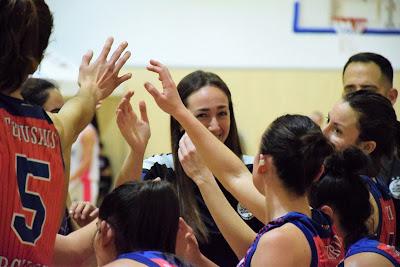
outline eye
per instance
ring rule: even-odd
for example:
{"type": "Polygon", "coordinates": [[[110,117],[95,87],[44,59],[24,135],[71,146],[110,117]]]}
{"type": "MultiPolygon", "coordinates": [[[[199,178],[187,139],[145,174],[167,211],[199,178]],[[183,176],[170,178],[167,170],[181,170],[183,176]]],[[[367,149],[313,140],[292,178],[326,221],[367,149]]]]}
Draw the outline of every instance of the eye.
{"type": "Polygon", "coordinates": [[[354,86],[346,86],[344,89],[345,94],[346,94],[356,91],[356,87],[354,86]]]}
{"type": "Polygon", "coordinates": [[[218,113],[218,116],[222,117],[227,116],[228,116],[228,112],[226,111],[222,111],[218,113]]]}
{"type": "Polygon", "coordinates": [[[341,135],[342,133],[343,132],[339,129],[335,127],[333,130],[334,133],[338,135],[341,135]]]}
{"type": "Polygon", "coordinates": [[[329,115],[325,117],[326,121],[326,123],[329,123],[330,121],[330,119],[329,115]]]}
{"type": "Polygon", "coordinates": [[[205,113],[199,113],[198,115],[197,113],[195,117],[199,119],[206,118],[207,118],[208,115],[205,113]]]}

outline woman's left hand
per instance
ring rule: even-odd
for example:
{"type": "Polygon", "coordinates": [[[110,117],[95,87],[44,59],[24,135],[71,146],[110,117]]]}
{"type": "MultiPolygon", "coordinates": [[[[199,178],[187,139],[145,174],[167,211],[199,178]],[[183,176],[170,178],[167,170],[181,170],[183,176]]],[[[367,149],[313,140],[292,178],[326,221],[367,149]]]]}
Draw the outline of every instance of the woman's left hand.
{"type": "Polygon", "coordinates": [[[210,179],[214,180],[215,179],[212,173],[205,164],[188,135],[185,133],[182,137],[179,142],[178,157],[183,168],[186,174],[198,185],[205,182],[209,181],[210,179]]]}

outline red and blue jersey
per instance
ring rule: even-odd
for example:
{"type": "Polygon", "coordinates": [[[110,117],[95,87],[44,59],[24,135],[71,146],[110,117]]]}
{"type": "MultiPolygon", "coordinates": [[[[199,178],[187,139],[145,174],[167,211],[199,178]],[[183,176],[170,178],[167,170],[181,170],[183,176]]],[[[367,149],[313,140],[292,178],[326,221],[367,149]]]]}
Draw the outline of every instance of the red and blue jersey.
{"type": "Polygon", "coordinates": [[[188,266],[179,260],[178,258],[171,254],[159,252],[160,251],[135,251],[137,252],[133,252],[119,255],[117,259],[128,259],[136,261],[150,267],[181,267],[188,266]]]}
{"type": "Polygon", "coordinates": [[[311,249],[311,267],[336,267],[339,262],[343,259],[344,253],[342,243],[333,229],[329,218],[324,214],[318,210],[312,209],[312,219],[303,214],[295,212],[291,212],[279,218],[272,221],[260,230],[255,240],[247,252],[246,256],[239,262],[238,267],[250,267],[252,258],[257,248],[258,243],[263,234],[271,230],[279,227],[287,223],[291,223],[298,227],[303,232],[306,237],[311,249]]]}
{"type": "Polygon", "coordinates": [[[390,245],[395,246],[396,238],[396,215],[394,203],[388,187],[384,183],[381,179],[377,178],[374,180],[367,176],[361,176],[363,180],[367,185],[371,194],[376,202],[378,209],[379,216],[379,220],[376,235],[377,239],[382,243],[390,245]]]}
{"type": "Polygon", "coordinates": [[[0,223],[0,262],[2,266],[40,266],[51,265],[56,235],[59,229],[62,210],[65,205],[63,197],[66,189],[66,183],[64,175],[64,167],[59,136],[54,125],[42,108],[30,105],[21,100],[0,94],[0,210],[1,214],[0,223]]]}
{"type": "MultiPolygon", "coordinates": [[[[368,237],[359,240],[352,245],[351,245],[345,255],[345,259],[353,255],[361,253],[376,253],[383,256],[388,260],[395,266],[400,266],[400,252],[396,250],[394,246],[387,245],[376,240],[368,237]]],[[[337,267],[344,267],[344,262],[341,262],[337,267]]]]}

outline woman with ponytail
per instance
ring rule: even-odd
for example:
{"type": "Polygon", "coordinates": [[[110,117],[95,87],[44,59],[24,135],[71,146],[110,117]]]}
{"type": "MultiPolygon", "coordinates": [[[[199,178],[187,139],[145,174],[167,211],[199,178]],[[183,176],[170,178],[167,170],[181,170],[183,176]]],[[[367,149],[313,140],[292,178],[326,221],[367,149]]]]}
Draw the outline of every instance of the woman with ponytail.
{"type": "Polygon", "coordinates": [[[381,95],[367,90],[360,90],[345,95],[331,110],[328,117],[328,123],[323,131],[326,136],[335,146],[339,151],[347,148],[350,146],[355,146],[371,156],[372,163],[368,169],[363,172],[363,180],[367,184],[372,197],[371,202],[373,209],[369,223],[369,231],[378,237],[379,241],[386,244],[399,246],[399,237],[400,225],[396,222],[396,218],[400,215],[399,210],[395,208],[395,201],[380,173],[385,159],[394,157],[395,148],[398,143],[398,124],[395,111],[389,100],[381,95]]]}
{"type": "MultiPolygon", "coordinates": [[[[130,56],[129,52],[122,54],[127,46],[126,42],[121,44],[109,60],[107,58],[114,40],[108,39],[99,58],[91,62],[94,53],[90,52],[83,56],[78,78],[79,92],[67,102],[57,114],[46,113],[42,108],[25,102],[21,93],[22,85],[31,73],[35,72],[44,55],[53,26],[53,17],[45,0],[0,0],[0,160],[0,261],[2,266],[50,266],[57,265],[53,258],[56,244],[56,235],[60,226],[67,192],[69,162],[71,145],[81,131],[90,121],[95,111],[96,104],[110,94],[120,84],[130,78],[129,73],[118,78],[119,72],[130,56]]],[[[67,258],[77,258],[70,254],[67,258]]]]}
{"type": "Polygon", "coordinates": [[[259,150],[254,160],[252,173],[251,174],[241,160],[230,149],[225,146],[201,124],[183,104],[167,68],[157,61],[150,61],[149,70],[158,74],[164,89],[160,93],[150,82],[144,85],[160,108],[174,117],[187,132],[180,141],[178,151],[179,159],[185,171],[197,185],[211,214],[225,238],[241,261],[238,266],[336,266],[339,261],[340,252],[336,255],[328,255],[326,248],[334,237],[330,225],[330,220],[317,210],[310,210],[307,194],[314,180],[318,180],[323,171],[323,163],[326,157],[332,153],[333,148],[316,124],[307,117],[299,115],[287,115],[277,118],[263,134],[259,150]],[[215,180],[214,175],[230,191],[229,187],[235,187],[240,196],[239,201],[253,206],[262,207],[255,215],[264,221],[265,227],[257,234],[250,229],[230,206],[215,180]],[[317,222],[311,218],[319,218],[317,222]]]}
{"type": "Polygon", "coordinates": [[[340,236],[343,240],[346,251],[345,259],[340,266],[399,266],[400,262],[400,254],[393,246],[389,246],[378,241],[370,236],[366,223],[372,212],[372,207],[369,201],[369,192],[363,180],[360,175],[365,172],[365,168],[371,163],[369,157],[360,150],[354,147],[332,155],[326,160],[325,167],[325,176],[311,186],[309,198],[312,206],[321,210],[332,218],[340,236]]]}

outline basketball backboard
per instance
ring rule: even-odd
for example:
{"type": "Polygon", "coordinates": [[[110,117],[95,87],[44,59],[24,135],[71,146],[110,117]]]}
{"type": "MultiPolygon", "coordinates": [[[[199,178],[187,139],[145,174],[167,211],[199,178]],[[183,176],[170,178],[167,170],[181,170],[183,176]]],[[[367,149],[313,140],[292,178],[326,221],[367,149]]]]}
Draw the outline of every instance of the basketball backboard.
{"type": "Polygon", "coordinates": [[[294,4],[294,19],[293,30],[297,33],[336,33],[334,26],[335,18],[345,18],[366,19],[366,27],[363,32],[366,34],[400,34],[400,0],[296,0],[294,4]]]}

